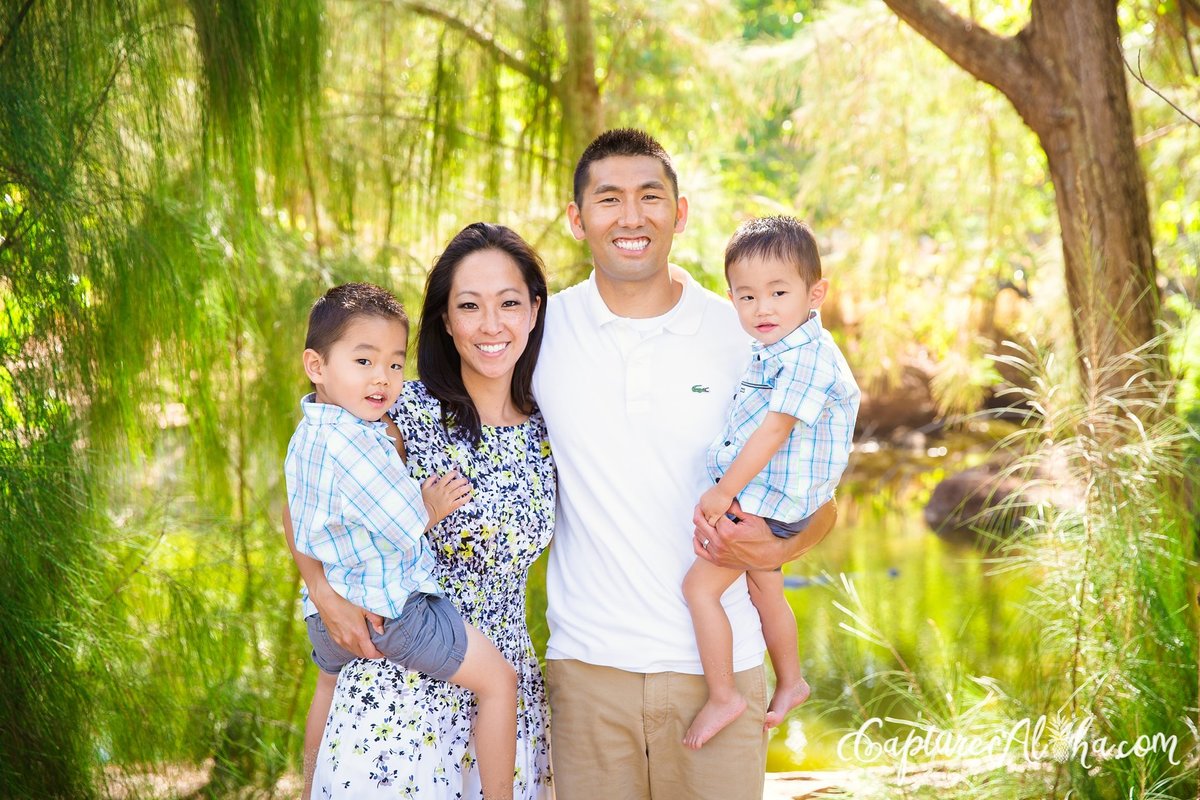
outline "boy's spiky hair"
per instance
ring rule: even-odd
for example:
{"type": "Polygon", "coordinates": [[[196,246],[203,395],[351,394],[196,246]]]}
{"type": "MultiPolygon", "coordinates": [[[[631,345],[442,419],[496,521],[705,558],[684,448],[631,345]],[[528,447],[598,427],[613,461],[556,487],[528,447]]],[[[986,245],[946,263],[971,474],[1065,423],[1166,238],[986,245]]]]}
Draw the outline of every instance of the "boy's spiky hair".
{"type": "Polygon", "coordinates": [[[791,216],[778,215],[752,219],[740,225],[729,241],[725,253],[725,273],[727,281],[730,265],[747,258],[771,257],[795,264],[800,275],[807,285],[811,286],[823,277],[818,245],[811,229],[807,224],[791,216]]]}
{"type": "Polygon", "coordinates": [[[409,321],[401,303],[387,290],[375,285],[366,283],[347,283],[332,288],[314,302],[309,317],[305,348],[313,350],[325,357],[331,347],[343,334],[348,325],[356,318],[364,316],[374,316],[400,322],[408,332],[409,321]]]}

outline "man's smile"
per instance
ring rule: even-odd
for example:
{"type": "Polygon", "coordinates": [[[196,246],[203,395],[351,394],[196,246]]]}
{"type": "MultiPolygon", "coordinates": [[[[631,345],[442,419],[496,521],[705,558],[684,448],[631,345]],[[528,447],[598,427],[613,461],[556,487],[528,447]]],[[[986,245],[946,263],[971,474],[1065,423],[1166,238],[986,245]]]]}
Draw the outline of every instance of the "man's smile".
{"type": "Polygon", "coordinates": [[[639,252],[646,249],[650,243],[649,237],[639,237],[637,238],[618,238],[613,240],[613,244],[620,249],[633,252],[639,252]]]}

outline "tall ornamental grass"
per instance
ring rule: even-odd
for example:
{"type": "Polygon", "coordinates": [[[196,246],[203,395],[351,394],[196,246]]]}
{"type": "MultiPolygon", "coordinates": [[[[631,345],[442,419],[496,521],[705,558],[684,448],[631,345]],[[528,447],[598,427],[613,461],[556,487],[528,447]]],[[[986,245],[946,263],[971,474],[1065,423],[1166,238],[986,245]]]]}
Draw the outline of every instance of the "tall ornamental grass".
{"type": "Polygon", "coordinates": [[[1146,356],[1136,352],[1090,373],[1091,381],[1081,384],[1073,364],[1031,347],[1004,359],[1028,375],[1029,423],[1000,446],[1023,451],[1006,474],[1025,476],[1024,500],[1013,500],[1024,524],[1015,538],[999,543],[992,573],[1022,572],[1033,586],[1022,604],[1027,625],[1005,638],[1020,662],[1003,675],[982,675],[949,647],[938,653],[902,653],[847,579],[839,603],[845,632],[873,646],[890,665],[869,678],[884,688],[868,691],[865,680],[853,683],[847,698],[859,724],[881,717],[871,732],[874,741],[910,742],[884,759],[897,771],[864,777],[863,795],[983,798],[1061,798],[1196,797],[1199,756],[1197,733],[1198,651],[1196,473],[1200,444],[1196,429],[1175,405],[1179,381],[1155,381],[1146,356]],[[1106,369],[1133,376],[1120,391],[1101,392],[1106,369]],[[927,762],[944,761],[930,774],[927,762]],[[923,750],[915,739],[933,743],[923,750]]]}

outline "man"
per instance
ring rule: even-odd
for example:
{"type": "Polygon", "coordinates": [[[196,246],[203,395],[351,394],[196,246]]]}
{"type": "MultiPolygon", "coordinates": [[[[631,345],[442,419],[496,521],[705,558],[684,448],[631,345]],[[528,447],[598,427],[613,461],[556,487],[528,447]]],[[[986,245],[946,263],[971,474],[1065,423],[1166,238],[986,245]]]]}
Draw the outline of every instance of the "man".
{"type": "Polygon", "coordinates": [[[688,210],[668,155],[654,139],[637,130],[612,130],[592,141],[578,163],[568,217],[574,236],[589,243],[595,269],[589,279],[550,298],[544,342],[534,382],[535,396],[546,420],[559,473],[559,513],[548,572],[550,640],[547,655],[554,775],[558,800],[612,799],[760,798],[766,769],[764,641],[742,577],[723,598],[733,628],[735,680],[750,707],[698,752],[683,747],[684,732],[707,697],[700,661],[680,584],[695,556],[735,569],[773,569],[807,551],[827,534],[836,516],[831,503],[819,510],[807,530],[790,540],[775,538],[760,518],[724,519],[714,529],[693,511],[706,486],[705,451],[720,431],[750,353],[732,306],[668,263],[673,237],[685,229],[688,210]]]}

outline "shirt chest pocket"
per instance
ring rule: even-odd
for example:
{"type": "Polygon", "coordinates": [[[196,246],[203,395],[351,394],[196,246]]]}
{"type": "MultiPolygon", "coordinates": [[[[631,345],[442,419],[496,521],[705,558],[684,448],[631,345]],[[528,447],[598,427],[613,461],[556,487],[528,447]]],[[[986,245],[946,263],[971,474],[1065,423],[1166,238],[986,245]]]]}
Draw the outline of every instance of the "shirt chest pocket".
{"type": "Polygon", "coordinates": [[[732,426],[736,429],[749,424],[757,424],[761,422],[767,410],[773,388],[770,382],[771,378],[764,378],[761,382],[748,380],[742,382],[734,399],[729,419],[732,426]]]}

